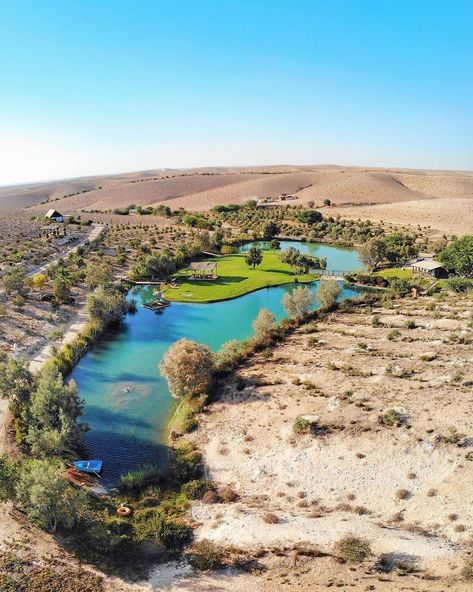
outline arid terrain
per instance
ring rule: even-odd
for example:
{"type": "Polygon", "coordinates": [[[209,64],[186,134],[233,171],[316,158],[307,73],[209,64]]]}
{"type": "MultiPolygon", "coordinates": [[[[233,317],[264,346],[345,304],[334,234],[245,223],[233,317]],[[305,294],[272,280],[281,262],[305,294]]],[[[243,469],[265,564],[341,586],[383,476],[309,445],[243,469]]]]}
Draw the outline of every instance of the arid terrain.
{"type": "MultiPolygon", "coordinates": [[[[314,544],[324,553],[330,553],[338,539],[350,532],[370,539],[374,555],[389,557],[393,564],[405,561],[436,576],[452,577],[470,547],[473,525],[470,498],[464,493],[471,489],[472,382],[473,378],[471,299],[400,300],[391,307],[368,308],[352,313],[335,313],[300,330],[270,356],[259,355],[229,383],[203,417],[197,435],[211,479],[233,487],[241,499],[228,506],[199,503],[194,507],[193,517],[201,526],[197,536],[243,548],[264,548],[269,552],[314,544]],[[299,415],[315,424],[313,433],[296,434],[292,426],[299,415]],[[390,409],[396,411],[394,424],[389,422],[390,409]]],[[[335,579],[355,590],[367,590],[364,578],[353,584],[340,573],[335,579]]],[[[302,582],[295,574],[285,576],[288,590],[302,582]]],[[[262,576],[255,581],[253,590],[271,590],[262,576]]],[[[404,589],[435,589],[431,581],[428,585],[404,589]]]]}
{"type": "Polygon", "coordinates": [[[45,211],[45,204],[52,205],[63,213],[76,213],[86,210],[109,210],[134,204],[157,205],[164,203],[175,209],[182,207],[188,210],[206,210],[217,204],[241,203],[249,199],[270,196],[276,198],[282,193],[293,194],[301,204],[313,201],[317,207],[326,199],[331,199],[336,212],[345,216],[388,220],[398,223],[430,225],[443,232],[465,233],[471,225],[465,213],[471,214],[471,200],[473,196],[473,173],[457,171],[432,171],[331,166],[315,166],[283,166],[236,168],[222,167],[181,170],[157,170],[0,188],[0,210],[4,211],[26,207],[29,214],[39,215],[45,211]]]}

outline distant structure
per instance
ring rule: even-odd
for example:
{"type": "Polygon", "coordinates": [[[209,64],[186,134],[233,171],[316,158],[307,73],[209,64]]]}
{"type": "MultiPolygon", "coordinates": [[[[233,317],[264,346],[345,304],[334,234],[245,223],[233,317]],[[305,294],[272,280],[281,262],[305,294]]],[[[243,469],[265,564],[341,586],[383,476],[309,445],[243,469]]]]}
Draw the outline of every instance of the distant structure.
{"type": "Polygon", "coordinates": [[[64,222],[64,216],[56,210],[54,209],[50,209],[47,213],[45,217],[46,218],[55,222],[64,222]]]}
{"type": "Polygon", "coordinates": [[[446,277],[448,274],[442,264],[433,259],[423,258],[425,259],[419,259],[410,263],[408,267],[411,267],[413,271],[425,275],[429,275],[433,277],[438,278],[446,277]]]}

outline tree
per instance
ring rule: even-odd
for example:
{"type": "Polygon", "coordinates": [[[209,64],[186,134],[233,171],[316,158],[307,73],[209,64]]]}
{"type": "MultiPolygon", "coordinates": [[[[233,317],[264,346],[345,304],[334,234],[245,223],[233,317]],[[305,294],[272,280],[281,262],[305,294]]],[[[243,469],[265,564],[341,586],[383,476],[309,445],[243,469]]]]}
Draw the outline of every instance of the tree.
{"type": "Polygon", "coordinates": [[[87,298],[86,310],[91,320],[99,323],[103,329],[110,324],[119,322],[128,309],[128,304],[124,294],[117,290],[107,290],[101,286],[92,293],[87,298]]]}
{"type": "Polygon", "coordinates": [[[324,198],[323,205],[326,206],[331,206],[332,203],[330,199],[326,198],[325,200],[324,198]]]}
{"type": "Polygon", "coordinates": [[[293,270],[294,274],[296,273],[304,274],[308,273],[311,268],[318,268],[326,265],[316,257],[305,255],[293,247],[290,247],[280,255],[281,262],[288,264],[293,270]]]}
{"type": "Polygon", "coordinates": [[[338,299],[342,292],[341,286],[335,281],[327,279],[321,279],[317,291],[317,298],[321,307],[325,309],[329,309],[333,308],[336,304],[338,299]]]}
{"type": "Polygon", "coordinates": [[[32,374],[29,370],[27,364],[24,360],[17,360],[13,358],[8,358],[6,354],[0,354],[0,398],[8,399],[10,401],[11,409],[14,415],[18,416],[23,408],[29,403],[31,392],[35,384],[34,378],[32,374]]]}
{"type": "Polygon", "coordinates": [[[112,266],[106,260],[101,260],[99,261],[89,261],[87,264],[85,276],[85,283],[90,289],[94,289],[100,286],[107,286],[112,283],[114,278],[112,266]]]}
{"type": "Polygon", "coordinates": [[[289,317],[294,318],[301,318],[308,314],[314,306],[316,302],[316,297],[315,293],[311,291],[309,287],[300,287],[295,289],[292,293],[288,292],[283,296],[282,303],[285,310],[289,317]]]}
{"type": "Polygon", "coordinates": [[[279,234],[280,230],[279,226],[276,223],[272,222],[268,222],[264,224],[262,232],[264,240],[268,240],[272,239],[275,235],[279,234]]]}
{"type": "Polygon", "coordinates": [[[238,365],[243,359],[242,342],[236,339],[232,339],[224,343],[216,354],[215,363],[215,370],[222,373],[229,372],[238,366],[238,365]]]}
{"type": "Polygon", "coordinates": [[[359,254],[361,262],[371,270],[373,270],[386,259],[386,254],[387,252],[386,245],[383,239],[379,238],[373,238],[359,248],[359,254]]]}
{"type": "Polygon", "coordinates": [[[79,396],[76,384],[72,379],[66,386],[62,376],[55,365],[51,364],[44,367],[39,376],[37,386],[31,395],[31,401],[28,411],[28,429],[27,440],[34,455],[57,455],[69,450],[76,449],[82,438],[83,433],[87,428],[86,424],[78,423],[78,418],[82,415],[83,403],[79,396]]]}
{"type": "Polygon", "coordinates": [[[29,460],[22,468],[16,490],[17,497],[21,504],[26,508],[28,515],[33,522],[42,528],[54,533],[58,527],[68,529],[72,528],[77,521],[82,508],[86,504],[85,493],[81,490],[74,490],[62,475],[63,468],[62,463],[56,460],[29,460]]]}
{"type": "Polygon", "coordinates": [[[469,278],[473,277],[473,235],[466,235],[455,240],[452,244],[442,251],[440,253],[438,259],[445,267],[449,271],[453,272],[457,275],[469,278]]]}
{"type": "Polygon", "coordinates": [[[57,274],[54,280],[53,285],[53,290],[55,299],[59,303],[64,303],[70,300],[71,294],[70,283],[62,274],[57,274]]]}
{"type": "Polygon", "coordinates": [[[263,257],[262,250],[259,248],[254,246],[250,248],[250,249],[245,259],[246,263],[254,270],[256,267],[262,263],[263,257]]]}
{"type": "Polygon", "coordinates": [[[270,245],[272,250],[280,250],[280,241],[276,239],[272,239],[270,245]]]}
{"type": "Polygon", "coordinates": [[[16,267],[9,270],[3,275],[2,280],[2,284],[6,293],[9,295],[15,293],[23,293],[25,285],[26,275],[25,270],[19,267],[16,267]]]}
{"type": "Polygon", "coordinates": [[[384,242],[386,250],[385,256],[388,261],[393,262],[404,261],[414,258],[418,253],[418,248],[415,243],[415,239],[412,235],[401,233],[392,233],[384,237],[384,242]]]}
{"type": "Polygon", "coordinates": [[[255,335],[257,339],[265,340],[270,335],[272,331],[275,327],[275,317],[268,309],[262,308],[258,315],[252,324],[255,335]]]}
{"type": "Polygon", "coordinates": [[[12,460],[5,454],[0,455],[0,502],[9,501],[14,501],[16,497],[16,486],[18,481],[19,473],[18,471],[19,467],[18,463],[12,460]]]}
{"type": "Polygon", "coordinates": [[[34,275],[33,280],[33,284],[34,288],[39,290],[43,290],[46,284],[47,280],[46,274],[38,273],[34,275]]]}
{"type": "Polygon", "coordinates": [[[190,402],[199,402],[203,400],[211,387],[214,367],[214,355],[208,346],[183,338],[173,344],[166,352],[159,367],[162,374],[167,380],[171,395],[177,398],[183,398],[190,402]]]}
{"type": "Polygon", "coordinates": [[[303,210],[297,214],[296,218],[301,222],[311,225],[315,224],[322,221],[323,217],[320,211],[312,210],[303,210]]]}

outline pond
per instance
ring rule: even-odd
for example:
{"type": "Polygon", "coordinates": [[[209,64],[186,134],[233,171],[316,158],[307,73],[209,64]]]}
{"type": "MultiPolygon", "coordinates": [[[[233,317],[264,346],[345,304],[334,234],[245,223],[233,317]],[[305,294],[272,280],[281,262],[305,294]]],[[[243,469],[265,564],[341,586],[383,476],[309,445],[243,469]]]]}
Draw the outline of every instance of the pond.
{"type": "MultiPolygon", "coordinates": [[[[232,300],[209,304],[174,303],[158,314],[140,306],[153,298],[153,289],[148,287],[136,290],[128,297],[138,299],[138,313],[126,316],[119,327],[109,330],[80,361],[69,377],[75,379],[85,403],[84,420],[91,426],[85,437],[89,458],[98,458],[104,461],[102,480],[104,486],[109,487],[117,483],[120,475],[146,464],[158,465],[165,471],[168,457],[166,442],[168,419],[175,400],[169,394],[166,382],[160,375],[158,365],[169,346],[177,340],[184,337],[206,344],[215,350],[230,339],[244,339],[252,334],[251,325],[261,308],[268,308],[279,321],[285,315],[280,301],[284,293],[297,287],[293,284],[280,287],[266,288],[232,300]]],[[[307,245],[311,254],[327,257],[328,269],[358,270],[362,266],[355,251],[337,249],[321,245],[307,245]]],[[[358,293],[355,289],[344,288],[342,298],[354,296],[358,293]]],[[[287,245],[303,249],[304,244],[288,242],[287,245]]],[[[314,282],[310,287],[316,291],[318,282],[314,282]]]]}

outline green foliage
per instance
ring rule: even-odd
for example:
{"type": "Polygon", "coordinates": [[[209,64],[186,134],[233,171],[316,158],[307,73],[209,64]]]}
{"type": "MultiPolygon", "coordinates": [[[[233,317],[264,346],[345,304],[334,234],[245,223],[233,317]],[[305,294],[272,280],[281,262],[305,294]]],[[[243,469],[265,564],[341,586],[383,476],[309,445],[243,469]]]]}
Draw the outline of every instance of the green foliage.
{"type": "Polygon", "coordinates": [[[23,293],[25,285],[26,278],[26,274],[24,269],[20,267],[15,267],[5,272],[1,279],[2,284],[5,291],[8,295],[15,293],[23,293]]]}
{"type": "Polygon", "coordinates": [[[57,528],[70,529],[76,524],[80,514],[86,503],[86,494],[81,490],[73,489],[62,475],[63,467],[58,460],[30,460],[22,466],[16,490],[17,499],[26,509],[29,517],[35,524],[48,531],[55,532],[57,528]]]}
{"type": "Polygon", "coordinates": [[[111,265],[105,260],[96,261],[91,259],[87,264],[85,276],[85,282],[88,288],[93,290],[99,286],[102,286],[106,287],[112,283],[114,278],[113,269],[111,265]]]}
{"type": "Polygon", "coordinates": [[[293,247],[289,247],[288,249],[281,253],[280,258],[281,262],[288,264],[292,269],[294,273],[307,274],[311,268],[325,268],[327,260],[305,255],[293,247]]]}
{"type": "Polygon", "coordinates": [[[106,289],[102,286],[98,286],[87,298],[86,310],[92,322],[97,322],[103,328],[107,327],[109,324],[119,322],[128,309],[128,305],[124,294],[116,289],[106,289]]]}
{"type": "Polygon", "coordinates": [[[297,219],[302,222],[306,224],[313,225],[322,221],[323,217],[319,211],[313,210],[304,210],[297,213],[297,219]]]}
{"type": "Polygon", "coordinates": [[[448,270],[455,273],[456,275],[468,278],[473,278],[473,235],[469,234],[457,239],[449,246],[439,253],[438,259],[444,266],[448,270]]]}
{"type": "Polygon", "coordinates": [[[0,398],[6,399],[10,400],[11,408],[15,416],[19,415],[24,407],[29,403],[31,392],[35,384],[35,380],[32,374],[29,370],[26,361],[22,360],[18,360],[8,357],[5,353],[0,353],[0,398]]]}
{"type": "Polygon", "coordinates": [[[190,443],[182,442],[174,449],[174,475],[179,483],[184,483],[200,479],[203,473],[202,460],[202,456],[190,443]]]}
{"type": "Polygon", "coordinates": [[[391,408],[385,411],[380,417],[380,422],[384,425],[392,427],[396,426],[399,427],[402,423],[402,417],[400,413],[396,410],[391,408]]]}
{"type": "Polygon", "coordinates": [[[162,252],[139,256],[135,264],[130,270],[129,274],[131,279],[138,280],[144,280],[149,279],[155,281],[161,279],[165,279],[171,275],[177,269],[178,260],[169,252],[164,251],[162,252]]]}
{"type": "Polygon", "coordinates": [[[444,283],[445,287],[450,291],[459,293],[468,291],[469,290],[473,290],[473,278],[452,277],[445,280],[444,283]]]}
{"type": "Polygon", "coordinates": [[[387,250],[385,240],[379,237],[375,237],[360,246],[358,251],[361,262],[370,269],[374,269],[387,258],[387,250]]]}
{"type": "Polygon", "coordinates": [[[214,490],[211,482],[206,480],[198,479],[197,480],[193,480],[186,483],[181,487],[181,492],[185,495],[190,499],[201,499],[204,494],[208,491],[214,490]]]}
{"type": "Polygon", "coordinates": [[[321,308],[328,310],[332,309],[336,306],[337,300],[340,296],[342,292],[341,286],[335,281],[327,279],[321,279],[317,291],[317,299],[320,304],[321,308]]]}
{"type": "Polygon", "coordinates": [[[159,469],[152,465],[148,465],[127,473],[121,476],[119,488],[122,493],[135,494],[142,492],[148,487],[153,486],[160,485],[162,481],[162,475],[159,469]]]}
{"type": "Polygon", "coordinates": [[[16,489],[19,478],[20,465],[16,462],[10,459],[5,453],[0,456],[0,502],[5,501],[14,501],[16,498],[16,489]]]}
{"type": "Polygon", "coordinates": [[[276,223],[272,222],[268,222],[264,224],[262,231],[262,236],[264,240],[270,240],[280,232],[280,228],[276,223]]]}
{"type": "Polygon", "coordinates": [[[24,415],[25,422],[28,426],[27,441],[31,447],[31,452],[36,456],[59,455],[65,451],[76,449],[87,426],[77,422],[83,410],[83,402],[79,397],[76,384],[72,380],[66,385],[56,366],[50,365],[44,367],[39,375],[36,388],[31,394],[31,402],[28,409],[24,415]]]}
{"type": "Polygon", "coordinates": [[[418,248],[415,242],[415,237],[411,235],[402,233],[395,233],[384,236],[384,240],[385,248],[386,248],[385,257],[389,262],[404,261],[411,259],[418,255],[418,248]]]}
{"type": "Polygon", "coordinates": [[[261,249],[253,245],[249,250],[245,260],[248,266],[249,266],[254,270],[257,266],[261,264],[263,260],[263,253],[261,249]]]}
{"type": "Polygon", "coordinates": [[[53,289],[54,295],[56,302],[61,303],[65,303],[69,301],[71,297],[71,287],[70,282],[67,278],[60,274],[57,274],[53,282],[53,289]]]}
{"type": "Polygon", "coordinates": [[[305,418],[301,416],[298,416],[295,420],[293,424],[293,430],[295,434],[300,435],[309,433],[309,432],[311,428],[311,422],[305,418]]]}

